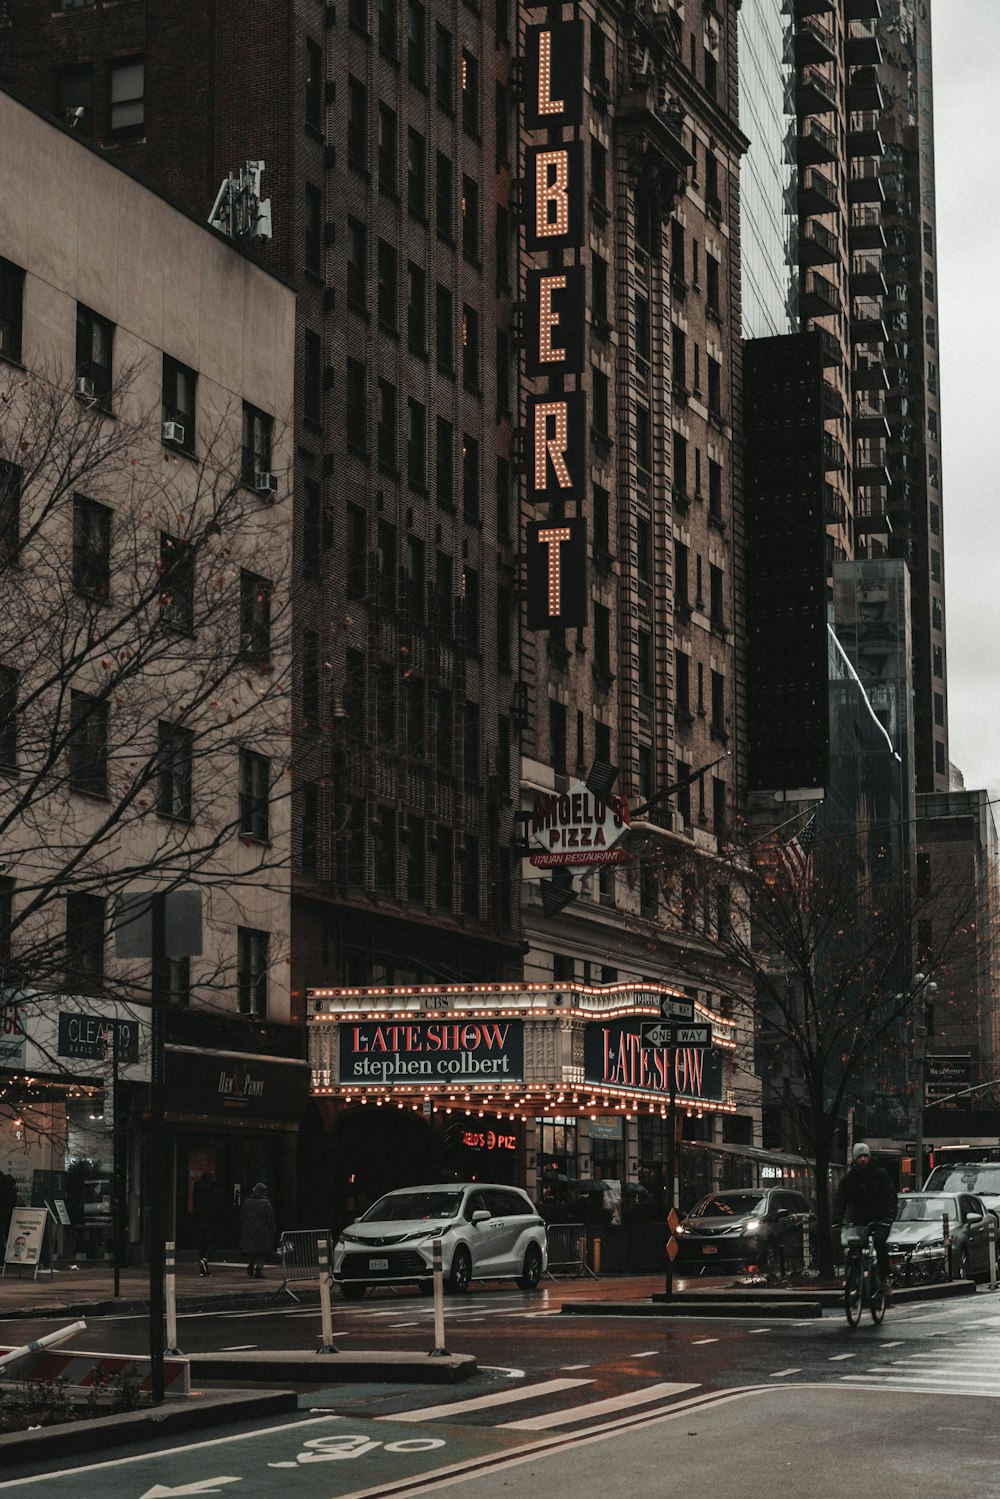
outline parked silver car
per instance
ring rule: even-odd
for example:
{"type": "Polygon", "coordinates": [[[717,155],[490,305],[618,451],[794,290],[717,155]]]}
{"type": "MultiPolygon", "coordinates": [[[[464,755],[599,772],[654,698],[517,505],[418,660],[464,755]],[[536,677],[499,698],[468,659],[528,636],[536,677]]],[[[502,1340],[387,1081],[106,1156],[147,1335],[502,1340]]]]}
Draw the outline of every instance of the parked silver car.
{"type": "Polygon", "coordinates": [[[943,1219],[948,1216],[952,1271],[956,1278],[972,1278],[989,1273],[988,1242],[990,1212],[979,1197],[968,1193],[925,1192],[900,1194],[897,1201],[897,1216],[889,1230],[887,1248],[894,1277],[898,1281],[943,1279],[948,1274],[943,1219]]]}
{"type": "Polygon", "coordinates": [[[451,1183],[402,1189],[386,1194],[340,1235],[333,1252],[333,1275],[346,1299],[361,1299],[368,1287],[383,1284],[414,1284],[426,1291],[432,1287],[434,1242],[441,1243],[443,1273],[450,1292],[464,1293],[472,1279],[515,1279],[523,1289],[535,1289],[547,1266],[546,1225],[526,1193],[515,1187],[477,1183],[451,1183]]]}

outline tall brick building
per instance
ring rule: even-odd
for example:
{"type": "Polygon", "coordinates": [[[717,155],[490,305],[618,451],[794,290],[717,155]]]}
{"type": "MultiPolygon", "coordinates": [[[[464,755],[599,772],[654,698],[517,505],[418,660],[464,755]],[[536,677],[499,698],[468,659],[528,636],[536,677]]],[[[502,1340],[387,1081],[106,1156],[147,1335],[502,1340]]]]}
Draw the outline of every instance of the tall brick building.
{"type": "Polygon", "coordinates": [[[511,448],[517,403],[511,322],[516,272],[510,189],[516,139],[509,78],[516,14],[508,8],[384,0],[333,7],[309,0],[64,5],[44,12],[14,0],[3,33],[7,81],[207,219],[221,180],[248,159],[266,162],[262,192],[271,198],[273,239],[260,249],[261,260],[292,278],[298,290],[295,500],[296,633],[293,1007],[300,1016],[307,984],[496,977],[521,962],[509,867],[516,751],[514,718],[516,509],[511,448]]]}

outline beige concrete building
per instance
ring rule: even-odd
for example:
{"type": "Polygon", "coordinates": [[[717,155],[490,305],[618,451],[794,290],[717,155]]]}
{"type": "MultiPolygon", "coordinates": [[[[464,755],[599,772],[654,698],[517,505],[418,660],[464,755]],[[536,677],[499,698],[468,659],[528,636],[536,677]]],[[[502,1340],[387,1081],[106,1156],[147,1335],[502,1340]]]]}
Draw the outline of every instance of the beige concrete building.
{"type": "Polygon", "coordinates": [[[289,1011],[290,719],[290,589],[294,299],[293,289],[64,128],[0,91],[0,485],[4,611],[0,629],[0,875],[0,969],[3,1045],[0,1055],[0,1166],[16,1175],[22,1199],[69,1201],[80,1256],[110,1252],[115,1196],[132,1245],[141,1243],[144,1187],[140,1165],[153,991],[167,1002],[166,1111],[174,1142],[176,1233],[186,1241],[192,1181],[206,1169],[217,1178],[228,1214],[260,1176],[291,1198],[294,1136],[307,1081],[289,1011]],[[147,931],[118,935],[115,919],[123,896],[145,900],[147,931]],[[154,960],[148,896],[166,894],[164,948],[154,960]]]}

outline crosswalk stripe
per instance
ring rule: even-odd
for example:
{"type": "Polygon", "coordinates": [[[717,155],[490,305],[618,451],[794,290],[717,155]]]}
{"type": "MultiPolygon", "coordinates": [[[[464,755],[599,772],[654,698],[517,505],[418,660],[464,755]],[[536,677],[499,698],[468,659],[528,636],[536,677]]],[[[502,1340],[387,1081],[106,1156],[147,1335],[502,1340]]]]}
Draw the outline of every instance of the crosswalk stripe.
{"type": "Polygon", "coordinates": [[[475,1398],[405,1411],[376,1419],[398,1422],[415,1422],[439,1419],[497,1406],[546,1396],[593,1383],[590,1379],[563,1378],[492,1392],[475,1398]]]}
{"type": "Polygon", "coordinates": [[[523,1430],[546,1430],[590,1418],[597,1418],[621,1410],[645,1404],[699,1387],[695,1384],[666,1382],[652,1385],[643,1389],[630,1391],[619,1395],[521,1420],[502,1423],[498,1429],[523,1430]]]}
{"type": "Polygon", "coordinates": [[[869,1378],[884,1377],[886,1382],[902,1381],[913,1387],[927,1385],[939,1386],[945,1385],[954,1392],[969,1392],[981,1390],[988,1390],[1000,1396],[1000,1381],[972,1377],[963,1378],[948,1370],[931,1370],[924,1373],[894,1369],[888,1370],[875,1368],[870,1370],[863,1376],[842,1376],[846,1378],[869,1378]]]}
{"type": "Polygon", "coordinates": [[[775,1379],[789,1376],[801,1372],[801,1368],[792,1367],[772,1373],[770,1377],[775,1379]]]}
{"type": "Polygon", "coordinates": [[[936,1380],[917,1381],[909,1380],[903,1377],[879,1379],[871,1375],[849,1375],[841,1377],[844,1382],[850,1382],[856,1386],[874,1389],[891,1389],[905,1391],[911,1393],[937,1393],[970,1395],[994,1398],[1000,1397],[1000,1390],[994,1385],[972,1383],[958,1387],[953,1380],[941,1378],[936,1380]]]}

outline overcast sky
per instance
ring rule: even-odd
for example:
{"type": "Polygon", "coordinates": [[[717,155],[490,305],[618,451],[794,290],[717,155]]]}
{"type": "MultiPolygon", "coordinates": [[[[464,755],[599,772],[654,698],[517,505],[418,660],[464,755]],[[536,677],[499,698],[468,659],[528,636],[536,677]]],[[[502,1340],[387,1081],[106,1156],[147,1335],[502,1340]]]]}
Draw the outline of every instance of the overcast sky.
{"type": "Polygon", "coordinates": [[[950,751],[970,790],[986,786],[1000,798],[1000,568],[998,564],[1000,477],[1000,182],[996,149],[996,112],[1000,96],[1000,0],[932,0],[941,376],[941,414],[950,751]]]}

